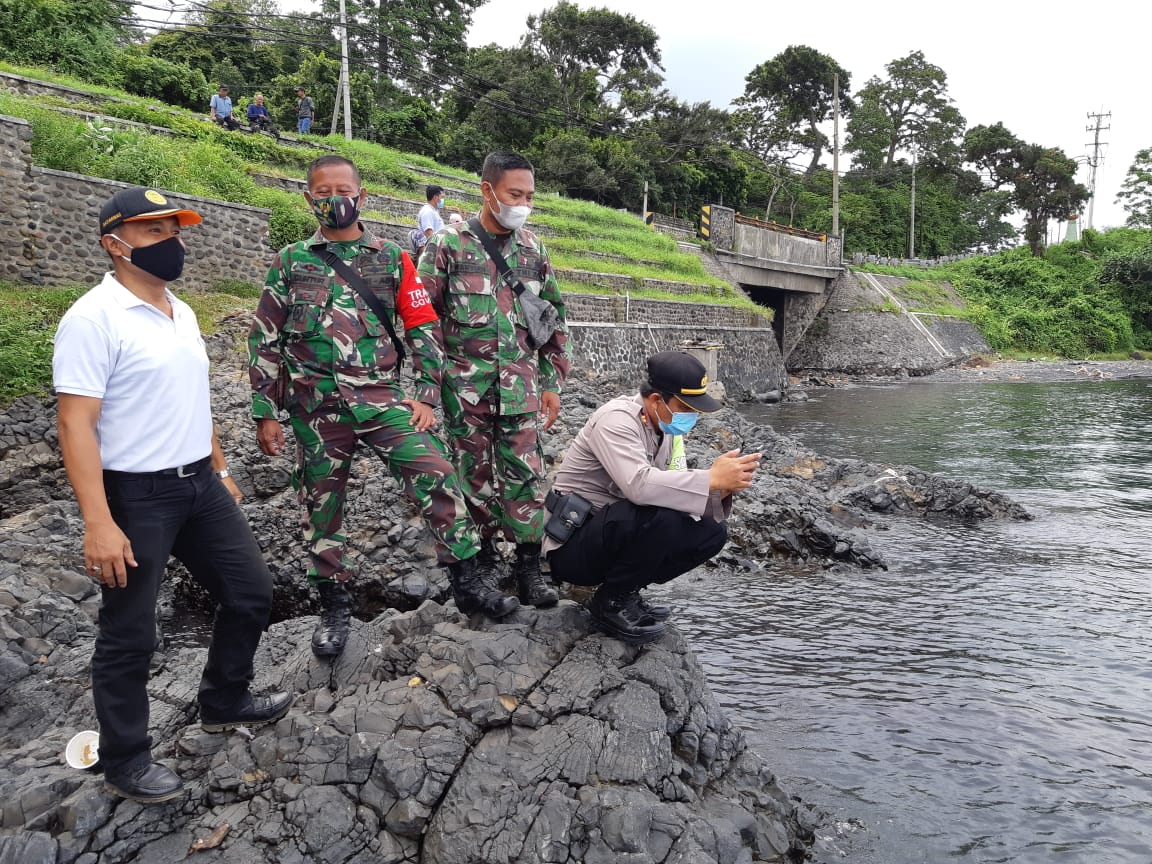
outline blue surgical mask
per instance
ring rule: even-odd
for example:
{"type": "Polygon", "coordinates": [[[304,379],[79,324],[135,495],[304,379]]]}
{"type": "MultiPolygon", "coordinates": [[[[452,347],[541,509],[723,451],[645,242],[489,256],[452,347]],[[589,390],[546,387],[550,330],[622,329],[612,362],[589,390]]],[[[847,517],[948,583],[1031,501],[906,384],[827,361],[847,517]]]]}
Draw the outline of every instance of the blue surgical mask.
{"type": "Polygon", "coordinates": [[[444,205],[444,201],[441,197],[441,199],[437,201],[437,209],[439,210],[443,209],[444,205]]]}
{"type": "Polygon", "coordinates": [[[692,431],[697,422],[699,415],[697,412],[673,412],[671,420],[666,422],[658,419],[660,429],[666,434],[674,436],[680,436],[685,435],[692,431]]]}

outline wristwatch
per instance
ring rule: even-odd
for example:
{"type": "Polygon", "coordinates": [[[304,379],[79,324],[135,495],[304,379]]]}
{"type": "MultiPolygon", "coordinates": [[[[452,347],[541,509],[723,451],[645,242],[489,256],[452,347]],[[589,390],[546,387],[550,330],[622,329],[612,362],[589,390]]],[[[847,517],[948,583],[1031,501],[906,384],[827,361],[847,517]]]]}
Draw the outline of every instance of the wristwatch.
{"type": "Polygon", "coordinates": [[[229,478],[231,475],[229,469],[223,469],[215,473],[221,479],[229,478]]]}

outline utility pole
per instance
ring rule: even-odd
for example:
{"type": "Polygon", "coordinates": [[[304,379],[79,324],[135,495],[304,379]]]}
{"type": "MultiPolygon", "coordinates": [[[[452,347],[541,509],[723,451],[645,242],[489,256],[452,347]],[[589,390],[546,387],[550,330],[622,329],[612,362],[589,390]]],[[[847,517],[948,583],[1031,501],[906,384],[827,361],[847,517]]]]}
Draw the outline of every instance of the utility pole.
{"type": "Polygon", "coordinates": [[[1101,146],[1107,146],[1107,142],[1100,142],[1100,132],[1110,130],[1110,126],[1102,126],[1103,119],[1110,118],[1111,113],[1094,113],[1090,112],[1086,115],[1090,120],[1094,119],[1095,123],[1086,127],[1086,131],[1094,132],[1094,140],[1087,145],[1093,148],[1092,156],[1088,157],[1088,163],[1090,167],[1089,192],[1090,192],[1088,219],[1088,228],[1094,228],[1093,216],[1096,187],[1096,173],[1098,165],[1103,161],[1100,152],[1101,146]]]}
{"type": "Polygon", "coordinates": [[[346,140],[352,140],[352,132],[350,102],[350,82],[349,65],[348,32],[345,0],[340,0],[339,9],[341,33],[341,79],[343,83],[344,121],[344,136],[346,140]]]}
{"type": "Polygon", "coordinates": [[[832,203],[832,235],[836,237],[840,236],[839,225],[839,176],[838,159],[840,146],[839,137],[839,121],[838,74],[834,74],[833,81],[833,103],[834,125],[833,154],[832,203]]]}
{"type": "Polygon", "coordinates": [[[647,180],[644,181],[643,200],[640,214],[641,220],[647,221],[648,194],[649,190],[649,185],[647,180]]]}
{"type": "Polygon", "coordinates": [[[909,259],[915,259],[915,231],[916,185],[916,145],[913,139],[912,146],[912,160],[911,165],[912,169],[911,186],[910,211],[909,248],[909,259]]]}

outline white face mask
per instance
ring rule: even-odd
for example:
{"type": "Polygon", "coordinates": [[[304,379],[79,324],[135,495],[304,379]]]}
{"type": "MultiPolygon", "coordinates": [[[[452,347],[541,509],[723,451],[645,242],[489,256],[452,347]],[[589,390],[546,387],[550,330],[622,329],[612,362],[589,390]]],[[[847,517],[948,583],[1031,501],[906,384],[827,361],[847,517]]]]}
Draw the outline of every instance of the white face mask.
{"type": "Polygon", "coordinates": [[[496,205],[496,210],[489,206],[492,213],[497,222],[511,231],[515,231],[523,226],[531,212],[532,208],[526,205],[506,205],[498,199],[493,191],[492,197],[496,205]]]}

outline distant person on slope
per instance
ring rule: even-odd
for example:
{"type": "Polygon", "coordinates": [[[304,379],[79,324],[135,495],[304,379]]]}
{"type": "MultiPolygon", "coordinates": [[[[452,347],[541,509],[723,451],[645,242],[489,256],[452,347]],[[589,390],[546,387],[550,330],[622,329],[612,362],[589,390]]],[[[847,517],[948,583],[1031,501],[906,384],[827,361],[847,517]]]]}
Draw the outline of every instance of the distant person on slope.
{"type": "Polygon", "coordinates": [[[412,231],[410,235],[417,264],[429,238],[443,227],[443,221],[440,213],[444,204],[443,188],[437,185],[428,185],[426,189],[426,202],[420,209],[418,213],[418,227],[412,231]]]}
{"type": "Polygon", "coordinates": [[[254,95],[253,103],[249,104],[246,111],[246,115],[252,131],[275,131],[272,125],[270,114],[264,104],[264,97],[260,92],[254,95]]]}
{"type": "Polygon", "coordinates": [[[296,108],[298,123],[298,133],[305,134],[309,132],[313,121],[315,111],[315,107],[313,99],[307,95],[304,86],[297,87],[297,95],[296,108]]]}
{"type": "Polygon", "coordinates": [[[210,104],[210,119],[214,122],[229,130],[239,130],[240,124],[233,115],[233,108],[228,86],[220,85],[218,92],[211,97],[210,104]]]}

